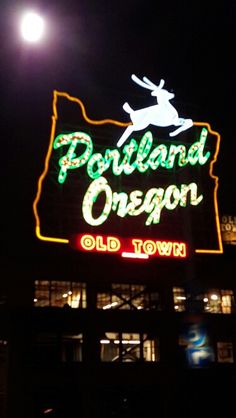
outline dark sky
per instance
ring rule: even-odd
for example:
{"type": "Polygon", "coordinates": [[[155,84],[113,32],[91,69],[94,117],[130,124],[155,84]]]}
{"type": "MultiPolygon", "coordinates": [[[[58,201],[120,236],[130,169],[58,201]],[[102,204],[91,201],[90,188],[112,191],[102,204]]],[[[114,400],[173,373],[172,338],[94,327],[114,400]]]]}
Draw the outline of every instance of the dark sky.
{"type": "Polygon", "coordinates": [[[163,77],[167,88],[175,93],[174,103],[180,114],[190,117],[195,121],[207,121],[222,137],[221,149],[216,169],[220,179],[219,197],[223,213],[236,214],[235,179],[236,150],[235,119],[235,78],[236,4],[234,0],[212,2],[206,1],[111,0],[47,0],[43,1],[1,1],[1,99],[2,155],[5,163],[5,144],[7,144],[7,166],[1,176],[7,198],[4,202],[7,212],[3,227],[11,241],[8,250],[15,252],[30,248],[33,232],[32,202],[36,192],[36,181],[42,170],[50,132],[52,93],[54,89],[67,92],[82,99],[86,104],[87,112],[91,118],[100,119],[110,117],[120,120],[124,119],[123,102],[142,93],[141,89],[132,83],[130,77],[133,72],[141,77],[146,75],[156,84],[163,77]],[[41,45],[26,45],[19,36],[19,21],[22,11],[30,5],[44,14],[47,24],[47,35],[41,45]]]}

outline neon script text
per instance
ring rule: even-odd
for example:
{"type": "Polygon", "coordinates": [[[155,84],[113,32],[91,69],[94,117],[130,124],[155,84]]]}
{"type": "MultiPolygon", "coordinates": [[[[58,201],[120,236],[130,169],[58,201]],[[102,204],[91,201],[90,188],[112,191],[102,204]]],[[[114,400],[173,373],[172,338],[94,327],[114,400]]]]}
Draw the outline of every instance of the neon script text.
{"type": "Polygon", "coordinates": [[[199,140],[193,143],[188,150],[185,145],[181,144],[177,145],[171,144],[169,147],[163,144],[153,147],[153,137],[151,132],[147,131],[141,139],[139,145],[134,138],[126,145],[122,148],[123,156],[118,149],[106,149],[103,156],[101,153],[93,153],[93,143],[91,137],[87,134],[83,132],[76,132],[68,134],[61,134],[56,137],[54,141],[54,150],[69,145],[67,153],[59,159],[59,163],[60,169],[58,179],[59,183],[64,183],[67,177],[67,171],[73,169],[78,169],[87,163],[87,173],[90,178],[94,179],[98,178],[111,167],[114,175],[118,176],[122,174],[129,175],[136,170],[144,174],[148,169],[156,170],[160,167],[167,169],[171,169],[176,165],[182,167],[188,164],[193,166],[197,164],[204,165],[208,160],[210,156],[210,152],[204,151],[208,131],[204,127],[201,132],[199,140]],[[79,155],[76,154],[77,149],[80,145],[85,146],[85,150],[79,155]]]}

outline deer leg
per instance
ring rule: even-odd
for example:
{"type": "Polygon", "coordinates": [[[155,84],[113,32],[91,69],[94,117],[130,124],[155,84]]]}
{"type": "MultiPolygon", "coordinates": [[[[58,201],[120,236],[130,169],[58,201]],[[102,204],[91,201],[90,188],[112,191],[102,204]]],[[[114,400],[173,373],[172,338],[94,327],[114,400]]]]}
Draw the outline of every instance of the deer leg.
{"type": "Polygon", "coordinates": [[[192,119],[186,119],[180,118],[179,117],[178,122],[175,123],[175,126],[179,126],[180,124],[180,127],[174,131],[168,135],[172,137],[177,135],[181,132],[188,129],[193,126],[193,122],[192,119]]]}
{"type": "Polygon", "coordinates": [[[117,147],[119,147],[123,145],[123,144],[133,131],[134,129],[133,130],[133,125],[129,125],[124,132],[120,138],[117,143],[117,147]]]}

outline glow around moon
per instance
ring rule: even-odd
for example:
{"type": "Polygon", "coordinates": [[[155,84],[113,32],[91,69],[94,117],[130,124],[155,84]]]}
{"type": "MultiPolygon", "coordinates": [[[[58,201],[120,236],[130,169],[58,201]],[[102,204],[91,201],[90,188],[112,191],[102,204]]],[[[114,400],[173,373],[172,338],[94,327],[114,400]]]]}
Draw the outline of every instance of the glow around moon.
{"type": "Polygon", "coordinates": [[[40,41],[43,38],[45,30],[45,24],[43,18],[38,14],[34,12],[30,11],[24,14],[21,21],[21,34],[24,40],[31,43],[35,43],[40,41]]]}

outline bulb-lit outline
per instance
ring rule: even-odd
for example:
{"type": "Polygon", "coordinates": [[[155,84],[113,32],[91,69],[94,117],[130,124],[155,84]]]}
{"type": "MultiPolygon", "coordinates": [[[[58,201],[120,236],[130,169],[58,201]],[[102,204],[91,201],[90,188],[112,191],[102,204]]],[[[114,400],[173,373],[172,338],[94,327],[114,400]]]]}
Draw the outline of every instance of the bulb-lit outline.
{"type": "MultiPolygon", "coordinates": [[[[55,237],[43,236],[40,231],[40,218],[38,212],[38,205],[42,191],[42,184],[48,172],[49,166],[49,161],[52,153],[54,137],[55,139],[56,123],[58,118],[57,105],[58,97],[63,97],[72,102],[77,103],[80,107],[84,118],[87,123],[94,125],[112,124],[117,126],[126,127],[131,124],[129,123],[120,122],[112,119],[94,120],[91,119],[87,116],[84,104],[80,99],[72,96],[65,92],[60,92],[54,89],[53,96],[53,108],[52,123],[50,139],[44,165],[44,169],[37,182],[37,191],[36,196],[33,202],[33,211],[36,223],[35,228],[35,233],[38,239],[51,242],[69,244],[69,239],[55,237]]],[[[215,219],[218,243],[218,249],[195,249],[195,253],[200,253],[223,254],[223,247],[220,226],[219,214],[217,198],[217,193],[219,185],[219,178],[213,174],[213,167],[217,159],[219,151],[221,138],[219,133],[212,130],[208,122],[193,122],[193,126],[203,126],[207,127],[209,133],[216,136],[216,148],[214,156],[209,166],[209,175],[214,181],[215,185],[213,195],[215,214],[215,219]]]]}

